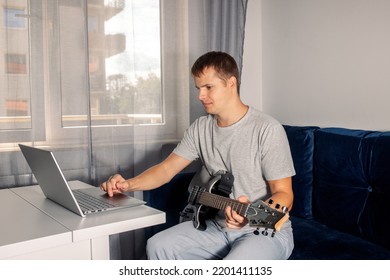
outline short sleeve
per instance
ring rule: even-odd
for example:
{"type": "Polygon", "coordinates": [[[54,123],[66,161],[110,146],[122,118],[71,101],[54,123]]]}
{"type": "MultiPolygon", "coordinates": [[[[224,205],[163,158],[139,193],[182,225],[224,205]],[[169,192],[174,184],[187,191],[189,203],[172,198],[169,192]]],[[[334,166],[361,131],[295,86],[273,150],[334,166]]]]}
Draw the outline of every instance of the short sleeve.
{"type": "Polygon", "coordinates": [[[278,124],[273,124],[267,128],[262,137],[260,146],[262,150],[261,154],[262,158],[262,170],[264,177],[268,180],[273,180],[280,179],[288,177],[295,175],[295,172],[292,158],[288,140],[284,129],[282,125],[278,124]]]}

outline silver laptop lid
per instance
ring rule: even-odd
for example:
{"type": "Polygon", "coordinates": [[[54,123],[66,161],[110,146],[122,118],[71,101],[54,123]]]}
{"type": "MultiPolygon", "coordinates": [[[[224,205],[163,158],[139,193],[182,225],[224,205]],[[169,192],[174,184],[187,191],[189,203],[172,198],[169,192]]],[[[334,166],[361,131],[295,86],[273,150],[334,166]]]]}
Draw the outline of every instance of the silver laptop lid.
{"type": "Polygon", "coordinates": [[[85,217],[80,208],[55,158],[52,152],[45,150],[20,144],[19,145],[20,148],[39,184],[45,196],[50,199],[81,216],[85,217]]]}

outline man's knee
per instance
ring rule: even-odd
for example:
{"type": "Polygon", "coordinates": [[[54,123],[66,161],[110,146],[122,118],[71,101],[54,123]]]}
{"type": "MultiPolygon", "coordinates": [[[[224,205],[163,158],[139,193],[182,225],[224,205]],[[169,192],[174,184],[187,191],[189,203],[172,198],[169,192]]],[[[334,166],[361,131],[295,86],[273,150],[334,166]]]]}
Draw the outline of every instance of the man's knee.
{"type": "Polygon", "coordinates": [[[153,236],[147,240],[146,248],[146,252],[148,259],[156,259],[156,253],[155,255],[156,247],[157,244],[155,236],[153,236]]]}
{"type": "Polygon", "coordinates": [[[167,242],[162,241],[164,238],[158,233],[147,240],[146,248],[146,252],[148,259],[168,259],[166,248],[167,242]]]}

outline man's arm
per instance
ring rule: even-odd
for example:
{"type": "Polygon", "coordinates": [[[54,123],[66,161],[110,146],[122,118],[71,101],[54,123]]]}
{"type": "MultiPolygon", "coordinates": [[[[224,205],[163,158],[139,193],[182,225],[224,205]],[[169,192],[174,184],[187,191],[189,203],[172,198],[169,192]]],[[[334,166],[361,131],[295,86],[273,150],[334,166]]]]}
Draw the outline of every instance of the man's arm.
{"type": "Polygon", "coordinates": [[[168,182],[178,173],[186,167],[191,163],[191,161],[177,155],[172,152],[165,160],[158,164],[148,169],[139,175],[133,178],[125,180],[119,173],[115,175],[110,177],[107,181],[101,184],[101,189],[107,192],[109,196],[113,196],[115,193],[119,193],[131,191],[142,190],[150,190],[159,187],[164,184],[168,182]]]}
{"type": "Polygon", "coordinates": [[[292,181],[292,177],[289,177],[281,179],[268,181],[269,186],[271,191],[271,197],[267,201],[269,202],[270,199],[272,199],[273,203],[272,202],[273,208],[277,203],[281,207],[285,207],[290,211],[293,205],[293,198],[292,181]]]}

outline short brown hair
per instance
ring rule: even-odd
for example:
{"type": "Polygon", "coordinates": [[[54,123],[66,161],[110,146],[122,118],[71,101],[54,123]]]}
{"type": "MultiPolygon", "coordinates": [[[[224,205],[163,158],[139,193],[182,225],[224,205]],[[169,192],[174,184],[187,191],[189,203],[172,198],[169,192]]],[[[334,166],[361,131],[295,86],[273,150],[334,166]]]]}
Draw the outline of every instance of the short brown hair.
{"type": "Polygon", "coordinates": [[[236,62],[234,58],[225,52],[212,51],[207,53],[206,53],[198,58],[193,65],[191,69],[191,72],[194,77],[199,77],[203,72],[205,68],[213,68],[217,73],[218,77],[225,81],[234,75],[237,81],[237,89],[239,92],[240,81],[240,77],[238,67],[236,62]]]}

